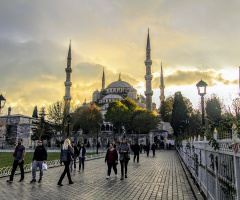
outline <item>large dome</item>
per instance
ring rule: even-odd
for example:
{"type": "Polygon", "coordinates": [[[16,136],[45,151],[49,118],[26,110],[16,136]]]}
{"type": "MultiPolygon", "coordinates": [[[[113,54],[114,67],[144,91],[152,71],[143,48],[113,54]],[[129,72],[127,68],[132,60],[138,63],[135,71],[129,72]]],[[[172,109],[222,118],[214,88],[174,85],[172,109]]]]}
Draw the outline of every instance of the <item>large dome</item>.
{"type": "Polygon", "coordinates": [[[107,86],[107,89],[112,88],[132,88],[132,86],[128,83],[124,81],[116,81],[114,82],[113,82],[107,86]]]}

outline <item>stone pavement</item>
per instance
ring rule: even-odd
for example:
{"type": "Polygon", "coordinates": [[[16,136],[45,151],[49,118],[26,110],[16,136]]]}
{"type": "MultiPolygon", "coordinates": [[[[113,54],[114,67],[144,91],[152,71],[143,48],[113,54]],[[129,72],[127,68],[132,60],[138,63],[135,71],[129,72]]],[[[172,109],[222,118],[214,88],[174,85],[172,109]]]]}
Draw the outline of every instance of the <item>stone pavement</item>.
{"type": "MultiPolygon", "coordinates": [[[[98,199],[102,200],[109,199],[175,199],[187,199],[191,200],[195,199],[189,185],[178,157],[176,151],[156,151],[156,156],[152,157],[151,151],[149,158],[144,154],[140,154],[140,163],[133,162],[133,155],[131,155],[131,159],[128,166],[128,178],[121,181],[120,178],[120,163],[117,167],[118,171],[118,178],[115,178],[113,171],[112,172],[109,180],[106,180],[107,166],[105,163],[103,158],[85,162],[85,172],[72,171],[73,185],[69,185],[68,182],[67,176],[63,179],[63,187],[57,186],[58,179],[63,171],[63,166],[49,169],[47,172],[44,172],[43,183],[38,183],[30,184],[31,178],[31,173],[26,173],[24,182],[19,183],[20,175],[15,175],[14,183],[10,184],[5,181],[9,178],[0,178],[0,200],[7,199],[7,200],[18,199],[71,199],[85,199],[89,200],[94,199],[98,199]]],[[[37,181],[39,177],[39,171],[37,171],[37,181]]]]}

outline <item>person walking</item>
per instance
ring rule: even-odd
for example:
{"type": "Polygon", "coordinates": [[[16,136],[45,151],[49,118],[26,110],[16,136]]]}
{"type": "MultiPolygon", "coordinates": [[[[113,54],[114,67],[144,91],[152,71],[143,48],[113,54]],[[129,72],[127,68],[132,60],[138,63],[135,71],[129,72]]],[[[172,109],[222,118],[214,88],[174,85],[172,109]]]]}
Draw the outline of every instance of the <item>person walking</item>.
{"type": "Polygon", "coordinates": [[[106,179],[109,179],[111,173],[111,169],[112,167],[115,173],[115,178],[117,178],[117,169],[116,167],[118,163],[118,154],[116,149],[115,149],[113,144],[111,143],[110,142],[109,149],[107,151],[105,159],[105,164],[107,161],[108,169],[108,173],[106,179]]]}
{"type": "Polygon", "coordinates": [[[146,144],[145,149],[147,154],[147,158],[149,155],[150,148],[149,144],[146,144]]]}
{"type": "Polygon", "coordinates": [[[127,168],[128,162],[130,159],[130,155],[129,157],[130,152],[130,148],[126,142],[126,140],[127,139],[123,138],[122,142],[119,148],[120,157],[121,169],[121,180],[125,179],[124,178],[124,168],[125,170],[125,178],[127,178],[127,168]]]}
{"type": "Polygon", "coordinates": [[[156,146],[155,142],[153,142],[152,146],[153,158],[155,155],[156,146]]]}
{"type": "Polygon", "coordinates": [[[133,147],[134,153],[134,157],[133,161],[135,162],[136,156],[137,158],[137,162],[139,162],[139,157],[140,147],[137,142],[136,142],[134,146],[133,147]]]}
{"type": "Polygon", "coordinates": [[[47,157],[47,152],[44,146],[43,145],[41,140],[38,140],[36,150],[35,148],[34,155],[32,161],[33,165],[32,163],[32,180],[29,182],[32,183],[36,182],[36,171],[39,166],[40,173],[40,177],[38,181],[39,184],[42,180],[43,175],[42,166],[43,162],[46,163],[47,157]]]}
{"type": "Polygon", "coordinates": [[[79,151],[79,171],[78,171],[79,173],[81,169],[81,165],[82,165],[82,169],[84,172],[84,166],[85,156],[86,150],[83,143],[81,143],[79,151]]]}
{"type": "Polygon", "coordinates": [[[73,184],[73,181],[72,181],[69,169],[69,166],[72,159],[71,156],[73,156],[73,150],[70,144],[70,140],[69,139],[65,139],[63,146],[61,150],[60,161],[64,163],[65,167],[63,172],[58,182],[59,187],[60,186],[64,186],[62,184],[62,180],[63,180],[67,172],[67,174],[69,182],[69,184],[73,184]]]}
{"type": "Polygon", "coordinates": [[[78,157],[79,153],[78,149],[73,140],[72,145],[72,146],[74,153],[73,158],[70,164],[70,170],[72,173],[72,166],[74,163],[74,170],[76,170],[76,158],[78,157]]]}
{"type": "Polygon", "coordinates": [[[13,163],[13,167],[11,172],[10,179],[6,181],[9,183],[12,183],[13,182],[13,178],[16,170],[19,164],[20,167],[21,173],[21,179],[18,181],[21,182],[24,180],[24,168],[23,170],[24,162],[24,158],[26,153],[26,149],[25,148],[22,144],[23,141],[20,137],[18,140],[18,144],[15,148],[15,151],[13,155],[15,158],[13,163]]]}

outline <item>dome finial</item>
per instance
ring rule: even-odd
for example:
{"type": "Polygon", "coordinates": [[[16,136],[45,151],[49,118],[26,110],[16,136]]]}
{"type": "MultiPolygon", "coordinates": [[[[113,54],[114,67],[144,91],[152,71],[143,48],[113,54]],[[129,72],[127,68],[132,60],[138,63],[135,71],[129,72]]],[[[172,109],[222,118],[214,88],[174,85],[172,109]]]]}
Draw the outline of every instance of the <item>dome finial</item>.
{"type": "Polygon", "coordinates": [[[122,81],[121,78],[121,71],[119,74],[119,77],[118,81],[122,81]]]}

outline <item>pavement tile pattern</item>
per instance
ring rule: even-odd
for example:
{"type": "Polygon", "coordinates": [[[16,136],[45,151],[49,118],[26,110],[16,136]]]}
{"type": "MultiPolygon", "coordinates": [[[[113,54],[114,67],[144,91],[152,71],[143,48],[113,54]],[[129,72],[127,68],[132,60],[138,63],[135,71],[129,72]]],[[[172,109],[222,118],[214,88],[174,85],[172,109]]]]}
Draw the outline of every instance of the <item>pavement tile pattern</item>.
{"type": "MultiPolygon", "coordinates": [[[[69,186],[67,177],[66,175],[62,183],[63,187],[57,186],[57,183],[64,168],[63,166],[52,168],[43,174],[43,181],[30,184],[31,179],[31,173],[26,173],[25,176],[24,182],[19,183],[20,175],[15,175],[14,182],[10,184],[6,182],[10,177],[5,177],[0,179],[0,199],[3,200],[21,199],[42,200],[48,199],[55,200],[64,200],[83,199],[90,200],[121,199],[160,199],[164,200],[168,199],[179,200],[191,200],[195,199],[181,165],[176,151],[156,151],[156,155],[154,158],[150,152],[149,158],[144,154],[140,154],[140,163],[133,162],[133,156],[132,154],[128,166],[128,179],[120,180],[121,176],[120,163],[117,167],[118,171],[118,178],[115,178],[113,169],[109,180],[106,179],[107,171],[107,166],[104,161],[104,158],[89,161],[85,162],[85,170],[80,172],[77,170],[71,173],[74,184],[70,185],[69,186]]],[[[37,171],[37,182],[39,177],[39,171],[37,171]]]]}

